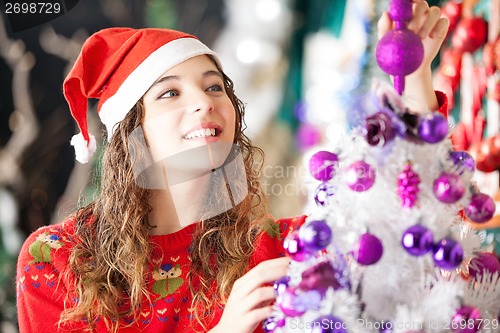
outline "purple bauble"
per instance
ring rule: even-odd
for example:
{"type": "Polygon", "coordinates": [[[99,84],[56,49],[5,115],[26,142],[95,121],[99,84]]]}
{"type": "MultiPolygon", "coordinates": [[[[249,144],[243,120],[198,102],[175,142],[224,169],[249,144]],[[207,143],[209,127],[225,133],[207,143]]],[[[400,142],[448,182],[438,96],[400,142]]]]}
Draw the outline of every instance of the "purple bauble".
{"type": "Polygon", "coordinates": [[[393,325],[391,321],[382,321],[380,324],[380,326],[379,333],[391,333],[393,330],[393,325]]]}
{"type": "Polygon", "coordinates": [[[285,250],[286,255],[292,259],[299,262],[304,261],[310,258],[311,254],[303,245],[300,240],[299,233],[298,231],[294,231],[288,235],[283,242],[283,246],[285,250]]]}
{"type": "Polygon", "coordinates": [[[303,314],[307,311],[307,306],[302,303],[301,299],[295,292],[296,288],[288,288],[283,294],[281,300],[278,304],[280,308],[285,315],[289,317],[294,317],[299,316],[303,314]]]}
{"type": "Polygon", "coordinates": [[[366,118],[365,123],[366,135],[365,137],[368,144],[372,146],[384,146],[389,142],[393,140],[397,133],[397,130],[390,115],[387,111],[380,111],[366,118]]]}
{"type": "Polygon", "coordinates": [[[482,318],[478,309],[474,307],[465,305],[459,308],[456,313],[453,317],[450,325],[451,331],[459,333],[475,333],[479,331],[481,327],[482,318]]]}
{"type": "Polygon", "coordinates": [[[493,253],[487,252],[482,252],[475,257],[471,259],[468,265],[468,270],[471,277],[476,280],[486,272],[493,274],[496,272],[500,273],[500,263],[497,257],[493,253]]]}
{"type": "Polygon", "coordinates": [[[450,158],[453,162],[459,175],[460,175],[465,171],[472,173],[475,171],[475,163],[474,159],[468,152],[464,151],[452,151],[450,154],[450,158]]]}
{"type": "Polygon", "coordinates": [[[422,61],[424,53],[423,46],[418,35],[407,29],[391,30],[379,40],[376,50],[376,59],[379,66],[382,70],[391,75],[405,76],[410,74],[416,70],[420,65],[422,61]]]}
{"type": "Polygon", "coordinates": [[[265,319],[262,325],[263,332],[267,333],[271,333],[275,331],[275,329],[281,327],[285,326],[286,322],[284,319],[280,319],[276,320],[277,319],[271,317],[265,319]]]}
{"type": "Polygon", "coordinates": [[[425,254],[430,251],[433,247],[433,234],[429,229],[422,225],[417,224],[408,228],[404,233],[401,240],[402,244],[406,251],[412,255],[416,256],[420,256],[425,254]]]}
{"type": "Polygon", "coordinates": [[[483,193],[476,193],[473,194],[469,203],[464,210],[466,216],[472,221],[478,223],[483,223],[489,221],[494,215],[496,208],[495,203],[491,197],[483,193]]]}
{"type": "Polygon", "coordinates": [[[285,276],[275,281],[273,287],[275,291],[276,298],[278,302],[280,301],[282,296],[288,287],[289,285],[290,278],[289,276],[285,276]]]}
{"type": "Polygon", "coordinates": [[[463,251],[462,247],[458,242],[451,238],[447,237],[442,239],[435,244],[433,248],[433,255],[434,261],[438,267],[447,270],[452,270],[458,267],[461,263],[463,259],[463,251]]]}
{"type": "Polygon", "coordinates": [[[320,206],[325,206],[328,202],[328,201],[334,194],[334,190],[333,186],[327,183],[322,183],[316,189],[314,198],[317,205],[320,206]]]}
{"type": "Polygon", "coordinates": [[[305,291],[315,290],[319,292],[323,298],[328,288],[331,287],[335,290],[339,289],[341,286],[339,282],[336,278],[338,274],[333,267],[331,263],[325,261],[311,267],[302,272],[302,278],[300,283],[298,284],[298,288],[305,291]]]}
{"type": "Polygon", "coordinates": [[[446,118],[441,114],[437,112],[433,112],[426,115],[422,117],[420,123],[418,127],[418,133],[421,139],[426,142],[433,144],[442,141],[448,134],[448,124],[446,118]]]}
{"type": "Polygon", "coordinates": [[[404,27],[399,27],[402,29],[395,29],[388,32],[379,40],[376,50],[376,59],[380,68],[387,73],[394,76],[394,86],[397,92],[401,95],[404,90],[404,77],[414,72],[420,65],[422,61],[424,53],[424,48],[418,35],[404,27]]]}
{"type": "Polygon", "coordinates": [[[312,323],[310,333],[347,333],[347,324],[338,318],[332,315],[324,315],[315,319],[312,323]]]}
{"type": "Polygon", "coordinates": [[[333,178],[336,172],[338,165],[338,156],[332,152],[326,151],[318,151],[310,158],[309,163],[309,170],[311,175],[316,179],[322,181],[327,181],[333,178]]]}
{"type": "Polygon", "coordinates": [[[453,173],[444,172],[434,181],[433,191],[437,199],[442,202],[450,204],[456,202],[461,199],[465,192],[465,188],[464,183],[460,176],[453,173]]]}
{"type": "Polygon", "coordinates": [[[375,263],[379,261],[382,256],[383,252],[383,246],[380,240],[374,235],[369,233],[366,233],[360,236],[359,246],[356,254],[356,258],[357,262],[363,265],[370,265],[375,263]]]}
{"type": "Polygon", "coordinates": [[[353,190],[357,192],[363,192],[369,190],[373,185],[375,181],[376,176],[375,169],[370,165],[364,161],[356,161],[347,168],[345,172],[345,180],[347,185],[353,190]]]}
{"type": "Polygon", "coordinates": [[[298,147],[301,151],[305,151],[315,146],[320,142],[321,138],[321,131],[314,125],[306,123],[301,123],[297,130],[296,139],[296,143],[298,147]]]}
{"type": "Polygon", "coordinates": [[[330,244],[332,237],[332,232],[330,228],[326,222],[322,220],[316,220],[314,221],[309,221],[299,229],[299,237],[302,244],[308,251],[312,252],[321,250],[325,248],[330,244]]]}

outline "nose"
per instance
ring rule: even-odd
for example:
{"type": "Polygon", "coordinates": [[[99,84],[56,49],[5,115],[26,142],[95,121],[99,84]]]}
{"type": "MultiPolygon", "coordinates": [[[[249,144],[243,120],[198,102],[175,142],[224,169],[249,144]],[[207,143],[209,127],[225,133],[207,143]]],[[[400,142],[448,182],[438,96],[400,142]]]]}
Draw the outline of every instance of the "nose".
{"type": "Polygon", "coordinates": [[[206,92],[200,91],[202,92],[197,92],[195,96],[193,96],[193,104],[191,108],[192,112],[199,112],[210,113],[214,110],[214,105],[212,100],[210,96],[207,96],[206,92]]]}

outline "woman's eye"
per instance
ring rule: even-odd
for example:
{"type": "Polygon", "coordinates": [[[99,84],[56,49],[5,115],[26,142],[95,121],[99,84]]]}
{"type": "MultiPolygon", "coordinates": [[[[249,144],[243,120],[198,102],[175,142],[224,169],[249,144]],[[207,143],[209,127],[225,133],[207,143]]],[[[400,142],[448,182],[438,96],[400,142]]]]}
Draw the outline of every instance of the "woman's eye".
{"type": "Polygon", "coordinates": [[[174,90],[169,90],[165,92],[160,95],[160,98],[169,98],[174,97],[179,95],[178,91],[174,90]]]}
{"type": "Polygon", "coordinates": [[[223,86],[219,84],[217,84],[210,86],[207,90],[207,91],[216,92],[220,92],[224,91],[223,86]]]}

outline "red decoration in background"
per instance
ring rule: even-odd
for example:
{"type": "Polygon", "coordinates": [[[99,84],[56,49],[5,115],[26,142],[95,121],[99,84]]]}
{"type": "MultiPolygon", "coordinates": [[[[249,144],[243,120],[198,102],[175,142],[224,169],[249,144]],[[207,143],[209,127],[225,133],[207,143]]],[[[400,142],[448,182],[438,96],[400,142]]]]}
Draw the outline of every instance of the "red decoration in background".
{"type": "MultiPolygon", "coordinates": [[[[447,95],[449,102],[449,110],[454,107],[454,94],[460,87],[462,75],[467,76],[467,82],[472,90],[467,90],[467,102],[461,106],[467,108],[461,110],[463,118],[456,125],[451,137],[455,150],[468,150],[475,159],[478,171],[491,172],[500,168],[500,134],[484,140],[483,136],[486,126],[486,118],[483,112],[483,99],[486,97],[493,101],[500,102],[500,79],[493,88],[488,91],[488,80],[500,70],[500,38],[496,37],[495,41],[487,42],[488,32],[488,23],[484,18],[475,16],[474,11],[477,0],[466,0],[458,2],[448,1],[442,8],[442,14],[450,20],[450,27],[448,32],[449,46],[441,51],[441,64],[436,76],[436,86],[447,95]],[[462,61],[464,53],[472,53],[482,49],[483,63],[470,65],[470,59],[466,67],[462,68],[462,61]]],[[[494,21],[491,21],[492,27],[496,26],[494,21]]]]}
{"type": "Polygon", "coordinates": [[[468,52],[472,53],[479,49],[487,40],[487,22],[483,18],[477,17],[465,17],[460,20],[453,33],[452,38],[452,44],[455,49],[463,53],[468,52]]]}
{"type": "Polygon", "coordinates": [[[481,141],[474,143],[469,149],[469,151],[474,158],[476,162],[476,168],[483,172],[491,172],[495,170],[500,169],[500,133],[481,141]]]}
{"type": "Polygon", "coordinates": [[[443,6],[442,11],[442,15],[448,18],[448,19],[450,23],[448,33],[447,37],[448,36],[449,36],[453,30],[454,30],[460,19],[462,11],[462,3],[458,3],[453,1],[450,1],[443,6]]]}

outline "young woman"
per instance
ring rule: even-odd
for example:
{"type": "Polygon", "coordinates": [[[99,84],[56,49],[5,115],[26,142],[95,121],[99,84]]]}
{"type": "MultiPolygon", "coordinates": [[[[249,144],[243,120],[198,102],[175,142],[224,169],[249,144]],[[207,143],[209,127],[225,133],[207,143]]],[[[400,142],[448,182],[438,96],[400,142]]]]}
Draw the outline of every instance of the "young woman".
{"type": "MultiPolygon", "coordinates": [[[[87,98],[99,98],[98,113],[107,130],[108,142],[101,163],[101,188],[98,198],[60,224],[44,227],[34,232],[26,241],[19,255],[17,281],[19,324],[21,333],[42,332],[246,332],[261,331],[260,324],[270,314],[274,293],[269,284],[286,274],[288,262],[281,244],[285,236],[304,222],[305,216],[275,221],[268,216],[253,157],[260,152],[243,133],[243,105],[234,93],[232,82],[223,72],[216,54],[192,36],[173,30],[113,28],[99,31],[87,40],[79,57],[64,83],[64,93],[81,133],[73,138],[78,160],[86,162],[95,149],[95,141],[87,129],[87,98]]],[[[444,102],[439,103],[431,84],[430,63],[437,53],[446,33],[447,21],[440,18],[440,10],[418,1],[410,28],[421,35],[426,52],[423,66],[408,79],[406,89],[428,109],[445,111],[444,102]]],[[[385,14],[379,22],[379,32],[390,29],[390,20],[385,14]]]]}

